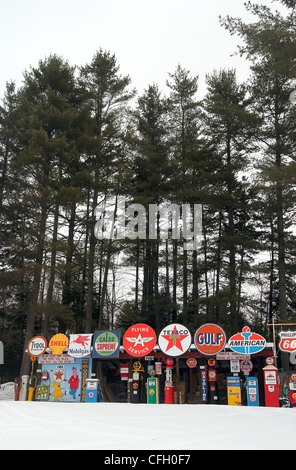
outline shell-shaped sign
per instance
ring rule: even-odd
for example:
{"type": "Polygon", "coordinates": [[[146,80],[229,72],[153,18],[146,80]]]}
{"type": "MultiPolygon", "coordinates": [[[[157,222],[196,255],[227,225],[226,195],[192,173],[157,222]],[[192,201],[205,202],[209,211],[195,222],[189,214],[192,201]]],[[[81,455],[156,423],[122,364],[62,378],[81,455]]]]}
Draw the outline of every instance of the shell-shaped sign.
{"type": "Polygon", "coordinates": [[[59,333],[59,334],[54,335],[50,340],[48,345],[54,355],[61,355],[66,348],[68,347],[69,341],[67,336],[63,334],[59,333]]]}

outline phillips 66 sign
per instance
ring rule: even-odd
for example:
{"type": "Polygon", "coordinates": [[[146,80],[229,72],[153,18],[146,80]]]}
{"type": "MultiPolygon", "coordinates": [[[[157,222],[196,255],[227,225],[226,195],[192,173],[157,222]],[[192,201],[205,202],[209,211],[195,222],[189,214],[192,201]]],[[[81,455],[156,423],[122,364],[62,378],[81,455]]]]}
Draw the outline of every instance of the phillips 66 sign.
{"type": "Polygon", "coordinates": [[[286,331],[284,332],[280,332],[279,334],[280,338],[279,347],[280,350],[286,352],[292,352],[296,350],[296,332],[290,331],[286,331]]]}

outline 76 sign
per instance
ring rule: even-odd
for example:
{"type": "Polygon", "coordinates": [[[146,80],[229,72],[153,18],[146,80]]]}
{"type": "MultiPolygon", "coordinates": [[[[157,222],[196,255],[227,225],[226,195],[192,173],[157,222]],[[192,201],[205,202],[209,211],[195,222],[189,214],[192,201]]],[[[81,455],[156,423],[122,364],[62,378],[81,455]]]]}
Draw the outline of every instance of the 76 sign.
{"type": "Polygon", "coordinates": [[[280,334],[280,338],[279,349],[282,351],[287,352],[291,352],[296,350],[296,332],[292,332],[288,331],[290,332],[281,332],[280,334]]]}

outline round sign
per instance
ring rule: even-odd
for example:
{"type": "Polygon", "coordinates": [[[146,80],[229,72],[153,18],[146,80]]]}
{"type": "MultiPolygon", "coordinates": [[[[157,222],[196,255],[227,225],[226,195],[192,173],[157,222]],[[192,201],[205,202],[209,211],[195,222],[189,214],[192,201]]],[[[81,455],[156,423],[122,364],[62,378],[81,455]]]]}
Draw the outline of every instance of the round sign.
{"type": "Polygon", "coordinates": [[[193,368],[196,367],[197,363],[197,360],[194,358],[188,358],[188,359],[186,363],[189,368],[193,368]]]}
{"type": "Polygon", "coordinates": [[[212,358],[208,360],[208,364],[210,367],[214,367],[216,364],[216,360],[212,358]]]}
{"type": "Polygon", "coordinates": [[[273,365],[274,363],[275,362],[273,357],[269,356],[270,357],[266,357],[266,364],[269,365],[273,365]]]}
{"type": "Polygon", "coordinates": [[[249,360],[242,360],[240,364],[240,368],[242,372],[247,373],[249,373],[253,368],[253,363],[249,360]]]}
{"type": "Polygon", "coordinates": [[[145,356],[151,352],[155,346],[156,342],[156,335],[153,329],[149,325],[139,323],[132,326],[128,329],[124,335],[123,340],[123,345],[126,351],[130,356],[137,357],[141,357],[145,356]]]}
{"type": "Polygon", "coordinates": [[[110,356],[115,354],[115,353],[118,349],[120,345],[120,341],[117,335],[112,331],[103,331],[95,338],[93,346],[96,352],[99,356],[104,357],[110,356]]]}
{"type": "Polygon", "coordinates": [[[210,356],[218,354],[224,347],[226,343],[226,335],[223,329],[217,325],[213,324],[203,324],[196,332],[194,338],[194,342],[196,347],[199,352],[205,355],[209,355],[210,356]]]}
{"type": "Polygon", "coordinates": [[[175,368],[174,367],[174,360],[171,358],[166,358],[165,360],[164,358],[165,365],[166,363],[166,368],[171,369],[175,368]]]}
{"type": "Polygon", "coordinates": [[[37,357],[43,355],[47,348],[47,341],[44,337],[40,336],[34,336],[29,342],[27,346],[27,350],[30,356],[37,357]]]}
{"type": "Polygon", "coordinates": [[[163,352],[169,356],[179,356],[183,354],[190,348],[191,344],[191,335],[188,329],[184,326],[180,324],[174,323],[167,326],[163,329],[159,335],[158,342],[159,347],[163,352]]]}

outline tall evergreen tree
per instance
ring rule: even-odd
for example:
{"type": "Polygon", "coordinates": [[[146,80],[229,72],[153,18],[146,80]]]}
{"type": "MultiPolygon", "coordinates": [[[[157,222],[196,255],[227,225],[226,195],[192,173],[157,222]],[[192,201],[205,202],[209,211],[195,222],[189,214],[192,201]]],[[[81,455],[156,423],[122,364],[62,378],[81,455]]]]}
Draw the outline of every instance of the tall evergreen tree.
{"type": "MultiPolygon", "coordinates": [[[[261,178],[265,183],[266,191],[273,195],[271,209],[274,213],[277,253],[278,304],[279,318],[282,322],[287,321],[287,244],[289,221],[294,208],[295,194],[293,186],[295,162],[294,150],[295,140],[295,114],[291,109],[290,97],[292,82],[296,75],[295,61],[296,53],[296,35],[294,11],[289,12],[285,18],[278,12],[272,12],[270,8],[247,2],[247,9],[257,17],[257,21],[247,25],[240,19],[229,18],[222,22],[231,34],[238,34],[242,39],[244,44],[238,48],[246,58],[252,61],[251,66],[252,76],[250,86],[250,90],[254,104],[254,110],[262,120],[257,135],[258,145],[262,146],[264,159],[261,165],[261,178]]],[[[295,2],[283,2],[288,6],[293,7],[295,2]]]]}

